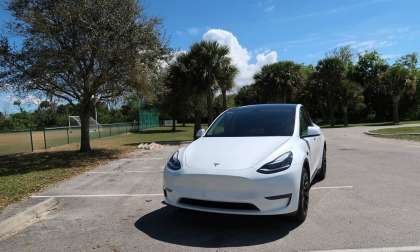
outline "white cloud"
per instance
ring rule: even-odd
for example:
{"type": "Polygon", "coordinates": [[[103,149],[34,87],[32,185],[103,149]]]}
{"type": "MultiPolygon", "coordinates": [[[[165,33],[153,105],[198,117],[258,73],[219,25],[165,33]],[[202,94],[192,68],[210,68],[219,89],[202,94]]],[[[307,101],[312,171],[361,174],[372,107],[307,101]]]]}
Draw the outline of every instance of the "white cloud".
{"type": "Polygon", "coordinates": [[[191,36],[195,36],[199,34],[201,29],[197,27],[190,27],[185,29],[179,30],[178,30],[174,33],[179,36],[184,36],[188,35],[191,36]]]}
{"type": "Polygon", "coordinates": [[[21,103],[24,105],[28,105],[33,104],[31,105],[36,105],[38,106],[41,102],[42,100],[40,98],[33,95],[29,95],[27,96],[22,99],[21,98],[21,103]]]}
{"type": "Polygon", "coordinates": [[[381,4],[381,3],[393,1],[394,0],[367,0],[365,1],[361,1],[357,3],[348,5],[343,5],[337,8],[329,9],[322,10],[303,14],[294,16],[290,18],[284,19],[286,21],[290,21],[294,20],[310,18],[314,17],[321,16],[335,15],[339,13],[351,10],[351,9],[360,8],[371,5],[377,4],[381,4]]]}
{"type": "Polygon", "coordinates": [[[396,59],[401,57],[403,55],[399,54],[383,54],[382,57],[386,60],[392,60],[390,61],[396,60],[396,59]]]}
{"type": "Polygon", "coordinates": [[[348,41],[340,43],[339,43],[335,46],[340,47],[345,46],[349,46],[359,52],[369,51],[370,50],[377,49],[385,47],[390,46],[393,44],[391,41],[381,40],[382,41],[376,40],[367,40],[365,41],[348,41]]]}
{"type": "Polygon", "coordinates": [[[12,105],[14,101],[18,100],[20,101],[22,105],[36,105],[38,106],[41,102],[42,100],[38,97],[31,94],[26,95],[28,96],[22,97],[18,96],[12,93],[8,93],[10,94],[5,94],[6,99],[7,99],[12,105]]]}
{"type": "Polygon", "coordinates": [[[200,29],[196,27],[191,27],[187,29],[187,33],[191,35],[197,35],[199,33],[200,29]]]}
{"type": "Polygon", "coordinates": [[[41,102],[42,100],[38,97],[31,94],[26,95],[28,96],[22,97],[18,96],[10,92],[4,92],[0,93],[0,112],[8,114],[18,112],[18,107],[13,104],[15,100],[20,100],[22,105],[25,110],[33,110],[37,108],[41,102]]]}
{"type": "Polygon", "coordinates": [[[273,11],[275,9],[275,5],[271,5],[269,6],[268,6],[264,8],[264,12],[268,13],[269,12],[273,11]]]}
{"type": "Polygon", "coordinates": [[[216,41],[223,45],[229,46],[230,52],[230,56],[234,65],[239,69],[239,73],[234,82],[240,87],[251,84],[253,82],[253,78],[254,74],[260,70],[264,65],[273,63],[277,62],[277,58],[278,56],[276,51],[268,50],[265,51],[256,55],[255,59],[255,63],[251,63],[252,55],[247,49],[241,46],[237,38],[230,32],[225,30],[219,29],[209,29],[203,36],[203,40],[216,41]]]}
{"type": "Polygon", "coordinates": [[[178,50],[180,51],[175,51],[169,55],[168,56],[166,60],[159,60],[159,63],[158,63],[161,69],[166,69],[170,64],[174,63],[178,56],[182,55],[183,54],[187,52],[184,50],[178,50]]]}

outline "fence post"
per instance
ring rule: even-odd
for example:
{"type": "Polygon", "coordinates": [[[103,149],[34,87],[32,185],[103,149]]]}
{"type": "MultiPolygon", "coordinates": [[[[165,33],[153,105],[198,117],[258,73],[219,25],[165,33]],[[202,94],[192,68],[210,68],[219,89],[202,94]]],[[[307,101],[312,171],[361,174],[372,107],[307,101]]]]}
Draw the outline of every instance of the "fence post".
{"type": "Polygon", "coordinates": [[[47,149],[46,135],[46,131],[44,127],[43,129],[43,133],[44,143],[44,149],[47,149]]]}
{"type": "Polygon", "coordinates": [[[98,127],[99,138],[101,138],[101,132],[99,124],[98,127]]]}
{"type": "Polygon", "coordinates": [[[69,144],[70,143],[69,138],[69,127],[67,127],[67,144],[69,144]]]}
{"type": "Polygon", "coordinates": [[[112,124],[109,128],[109,136],[111,136],[112,132],[112,124]]]}
{"type": "Polygon", "coordinates": [[[29,129],[30,137],[31,150],[33,153],[34,149],[33,142],[32,129],[31,128],[29,129]]]}

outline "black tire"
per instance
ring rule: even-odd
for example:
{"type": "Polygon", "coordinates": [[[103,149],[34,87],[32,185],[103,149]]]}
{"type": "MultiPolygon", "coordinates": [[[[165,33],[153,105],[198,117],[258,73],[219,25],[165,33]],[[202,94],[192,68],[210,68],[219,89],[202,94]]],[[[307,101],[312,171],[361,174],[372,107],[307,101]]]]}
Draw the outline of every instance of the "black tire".
{"type": "Polygon", "coordinates": [[[304,222],[307,216],[309,201],[310,180],[310,177],[308,172],[306,168],[305,167],[302,171],[300,188],[299,195],[299,203],[297,211],[294,213],[293,218],[296,221],[300,223],[304,222]]]}
{"type": "Polygon", "coordinates": [[[322,159],[322,164],[320,169],[318,173],[318,180],[321,181],[325,179],[326,175],[327,163],[326,155],[327,149],[326,151],[326,146],[324,146],[323,154],[322,159]]]}

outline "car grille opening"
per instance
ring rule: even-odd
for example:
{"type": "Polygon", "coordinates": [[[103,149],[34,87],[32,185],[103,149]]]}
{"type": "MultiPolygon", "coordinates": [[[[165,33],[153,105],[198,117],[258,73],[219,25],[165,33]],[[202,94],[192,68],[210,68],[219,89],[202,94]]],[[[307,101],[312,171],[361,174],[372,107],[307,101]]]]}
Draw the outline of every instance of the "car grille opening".
{"type": "Polygon", "coordinates": [[[179,201],[180,204],[183,204],[193,206],[209,208],[233,210],[242,210],[255,211],[259,211],[259,210],[255,205],[248,203],[242,203],[226,202],[212,201],[202,200],[187,198],[181,198],[179,201]]]}

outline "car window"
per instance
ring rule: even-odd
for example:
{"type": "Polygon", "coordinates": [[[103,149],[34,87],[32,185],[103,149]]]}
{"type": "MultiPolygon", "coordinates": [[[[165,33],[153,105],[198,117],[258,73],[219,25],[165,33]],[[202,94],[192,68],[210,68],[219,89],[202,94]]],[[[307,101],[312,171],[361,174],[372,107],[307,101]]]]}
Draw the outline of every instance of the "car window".
{"type": "Polygon", "coordinates": [[[293,136],[296,107],[288,106],[264,106],[262,107],[240,108],[229,110],[222,114],[209,129],[207,132],[206,137],[240,137],[263,136],[293,136]]]}

